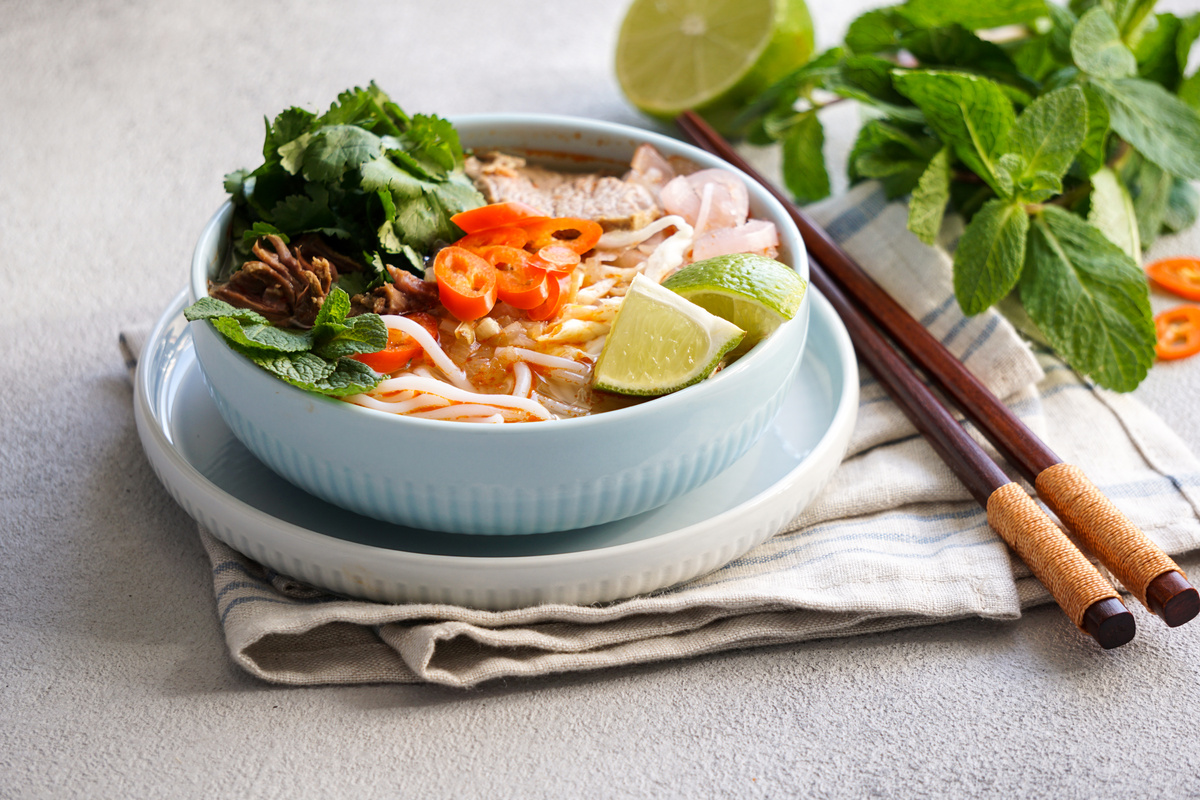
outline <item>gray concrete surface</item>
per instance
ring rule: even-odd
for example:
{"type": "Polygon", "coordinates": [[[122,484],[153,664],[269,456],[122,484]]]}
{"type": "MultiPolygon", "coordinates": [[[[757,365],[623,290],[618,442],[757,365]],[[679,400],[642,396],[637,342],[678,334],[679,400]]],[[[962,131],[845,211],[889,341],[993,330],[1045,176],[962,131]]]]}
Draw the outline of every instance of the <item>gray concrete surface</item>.
{"type": "MultiPolygon", "coordinates": [[[[248,678],[229,663],[214,614],[207,564],[188,519],[153,478],[134,430],[129,388],[115,344],[118,329],[151,321],[182,286],[193,240],[222,197],[222,173],[258,162],[262,117],[291,104],[324,105],[342,88],[374,78],[407,109],[448,114],[489,111],[545,111],[648,124],[623,102],[611,73],[610,56],[624,2],[251,2],[179,0],[173,3],[0,0],[0,478],[0,796],[5,797],[620,797],[1200,797],[1200,622],[1171,632],[1137,608],[1141,635],[1127,648],[1102,654],[1050,606],[1012,623],[969,621],[890,634],[729,653],[684,662],[496,685],[469,692],[424,687],[278,688],[248,678]]],[[[1200,361],[1158,367],[1138,393],[1200,451],[1200,361]]],[[[834,41],[865,2],[813,3],[822,40],[834,41]]],[[[830,115],[829,154],[844,159],[855,118],[839,109],[830,115]]],[[[1155,249],[1200,252],[1196,232],[1155,249]]]]}

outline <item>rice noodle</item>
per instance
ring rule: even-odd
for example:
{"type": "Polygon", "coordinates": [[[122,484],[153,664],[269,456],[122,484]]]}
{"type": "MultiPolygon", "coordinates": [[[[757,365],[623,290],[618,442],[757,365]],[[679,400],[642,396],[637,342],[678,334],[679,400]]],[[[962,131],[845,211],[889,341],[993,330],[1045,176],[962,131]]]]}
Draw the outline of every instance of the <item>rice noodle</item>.
{"type": "Polygon", "coordinates": [[[408,416],[416,416],[429,419],[473,421],[506,421],[510,419],[525,418],[529,415],[509,409],[498,411],[495,406],[478,404],[456,404],[440,408],[412,413],[408,416]]]}
{"type": "Polygon", "coordinates": [[[506,408],[516,408],[542,419],[549,419],[552,415],[540,404],[533,399],[503,394],[486,394],[462,389],[438,380],[415,375],[403,375],[395,378],[386,379],[377,386],[377,390],[384,391],[410,389],[435,395],[456,403],[471,403],[506,408]]]}
{"type": "Polygon", "coordinates": [[[532,387],[532,372],[528,364],[523,361],[517,361],[514,365],[513,369],[515,381],[514,388],[512,392],[513,396],[528,398],[532,387]]]}
{"type": "Polygon", "coordinates": [[[497,348],[497,356],[502,358],[507,357],[514,357],[519,360],[553,369],[560,369],[581,374],[586,373],[587,365],[565,358],[522,348],[513,347],[497,348]]]}
{"type": "Polygon", "coordinates": [[[367,394],[358,394],[344,398],[350,402],[367,408],[399,414],[410,414],[414,412],[433,407],[442,407],[450,405],[450,401],[440,396],[429,394],[420,394],[399,402],[382,401],[367,394]]]}
{"type": "Polygon", "coordinates": [[[387,328],[399,330],[413,338],[422,348],[426,354],[433,362],[450,380],[454,385],[461,389],[468,390],[472,387],[465,374],[449,357],[441,348],[438,343],[421,324],[409,318],[397,315],[382,315],[381,318],[387,328]]]}

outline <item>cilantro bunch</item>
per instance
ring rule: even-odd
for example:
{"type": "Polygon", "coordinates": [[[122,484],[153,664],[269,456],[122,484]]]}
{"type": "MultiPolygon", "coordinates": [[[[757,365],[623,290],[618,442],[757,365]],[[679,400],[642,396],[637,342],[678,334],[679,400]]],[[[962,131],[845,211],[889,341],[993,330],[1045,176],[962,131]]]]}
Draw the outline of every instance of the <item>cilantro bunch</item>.
{"type": "Polygon", "coordinates": [[[321,115],[293,106],[267,122],[262,164],[252,171],[240,170],[225,176],[225,187],[235,206],[235,226],[241,234],[234,266],[257,237],[273,233],[287,239],[302,233],[318,233],[331,238],[335,247],[377,270],[394,255],[402,255],[401,263],[419,273],[423,255],[439,240],[450,241],[459,235],[449,217],[484,202],[462,170],[464,154],[456,131],[448,121],[432,115],[409,116],[372,82],[366,89],[356,88],[341,93],[328,111],[321,115]]]}
{"type": "Polygon", "coordinates": [[[1109,388],[1128,392],[1141,382],[1153,361],[1155,337],[1146,281],[1139,265],[1141,250],[1164,230],[1177,231],[1195,223],[1200,197],[1189,182],[1200,178],[1200,74],[1185,74],[1190,52],[1200,33],[1200,15],[1153,14],[1154,0],[1073,0],[1067,8],[1042,0],[913,0],[865,13],[850,25],[843,46],[824,52],[752,101],[737,120],[752,141],[782,143],[784,183],[801,203],[828,195],[829,181],[821,150],[824,136],[817,111],[831,102],[852,98],[870,110],[849,158],[850,180],[878,179],[890,197],[910,195],[908,228],[924,241],[932,244],[949,209],[967,221],[954,256],[954,291],[965,314],[977,314],[1009,296],[1017,298],[1045,340],[1077,370],[1109,388]]]}

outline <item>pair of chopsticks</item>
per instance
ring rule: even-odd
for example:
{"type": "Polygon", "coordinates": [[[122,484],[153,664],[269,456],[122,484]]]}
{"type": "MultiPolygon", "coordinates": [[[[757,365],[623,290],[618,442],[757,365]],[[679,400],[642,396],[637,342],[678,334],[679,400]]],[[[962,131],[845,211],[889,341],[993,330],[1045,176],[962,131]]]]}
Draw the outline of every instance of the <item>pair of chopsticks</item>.
{"type": "Polygon", "coordinates": [[[688,110],[675,120],[692,142],[741,169],[780,200],[798,226],[810,257],[810,279],[840,315],[860,357],[913,424],[986,511],[989,524],[1026,563],[1072,621],[1107,650],[1128,643],[1136,633],[1134,619],[1113,587],[1019,484],[1012,482],[877,330],[881,328],[1033,486],[1042,500],[1121,583],[1170,627],[1181,625],[1200,614],[1200,597],[1174,561],[1145,536],[1077,467],[1064,463],[951,353],[877,284],[825,232],[796,207],[786,195],[756,171],[698,115],[688,110]]]}

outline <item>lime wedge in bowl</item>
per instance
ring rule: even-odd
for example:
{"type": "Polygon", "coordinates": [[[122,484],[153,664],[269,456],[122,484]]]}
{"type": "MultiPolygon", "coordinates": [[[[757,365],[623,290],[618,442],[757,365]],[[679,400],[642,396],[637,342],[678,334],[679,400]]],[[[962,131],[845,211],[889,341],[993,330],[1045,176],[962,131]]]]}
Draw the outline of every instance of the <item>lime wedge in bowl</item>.
{"type": "Polygon", "coordinates": [[[688,265],[663,282],[663,286],[713,314],[729,321],[747,333],[730,355],[735,357],[744,353],[797,313],[803,300],[807,287],[805,280],[784,264],[764,256],[749,254],[735,254],[714,257],[688,265]]]}
{"type": "Polygon", "coordinates": [[[627,99],[644,113],[667,121],[689,108],[697,111],[725,135],[734,136],[730,123],[747,100],[810,59],[814,48],[813,24],[804,0],[634,0],[628,8],[618,35],[615,63],[617,78],[627,99]]]}
{"type": "Polygon", "coordinates": [[[676,391],[706,378],[715,370],[722,358],[743,339],[743,331],[733,324],[709,312],[642,275],[638,275],[632,282],[615,319],[593,373],[593,386],[599,390],[629,395],[661,395],[676,391]]]}

